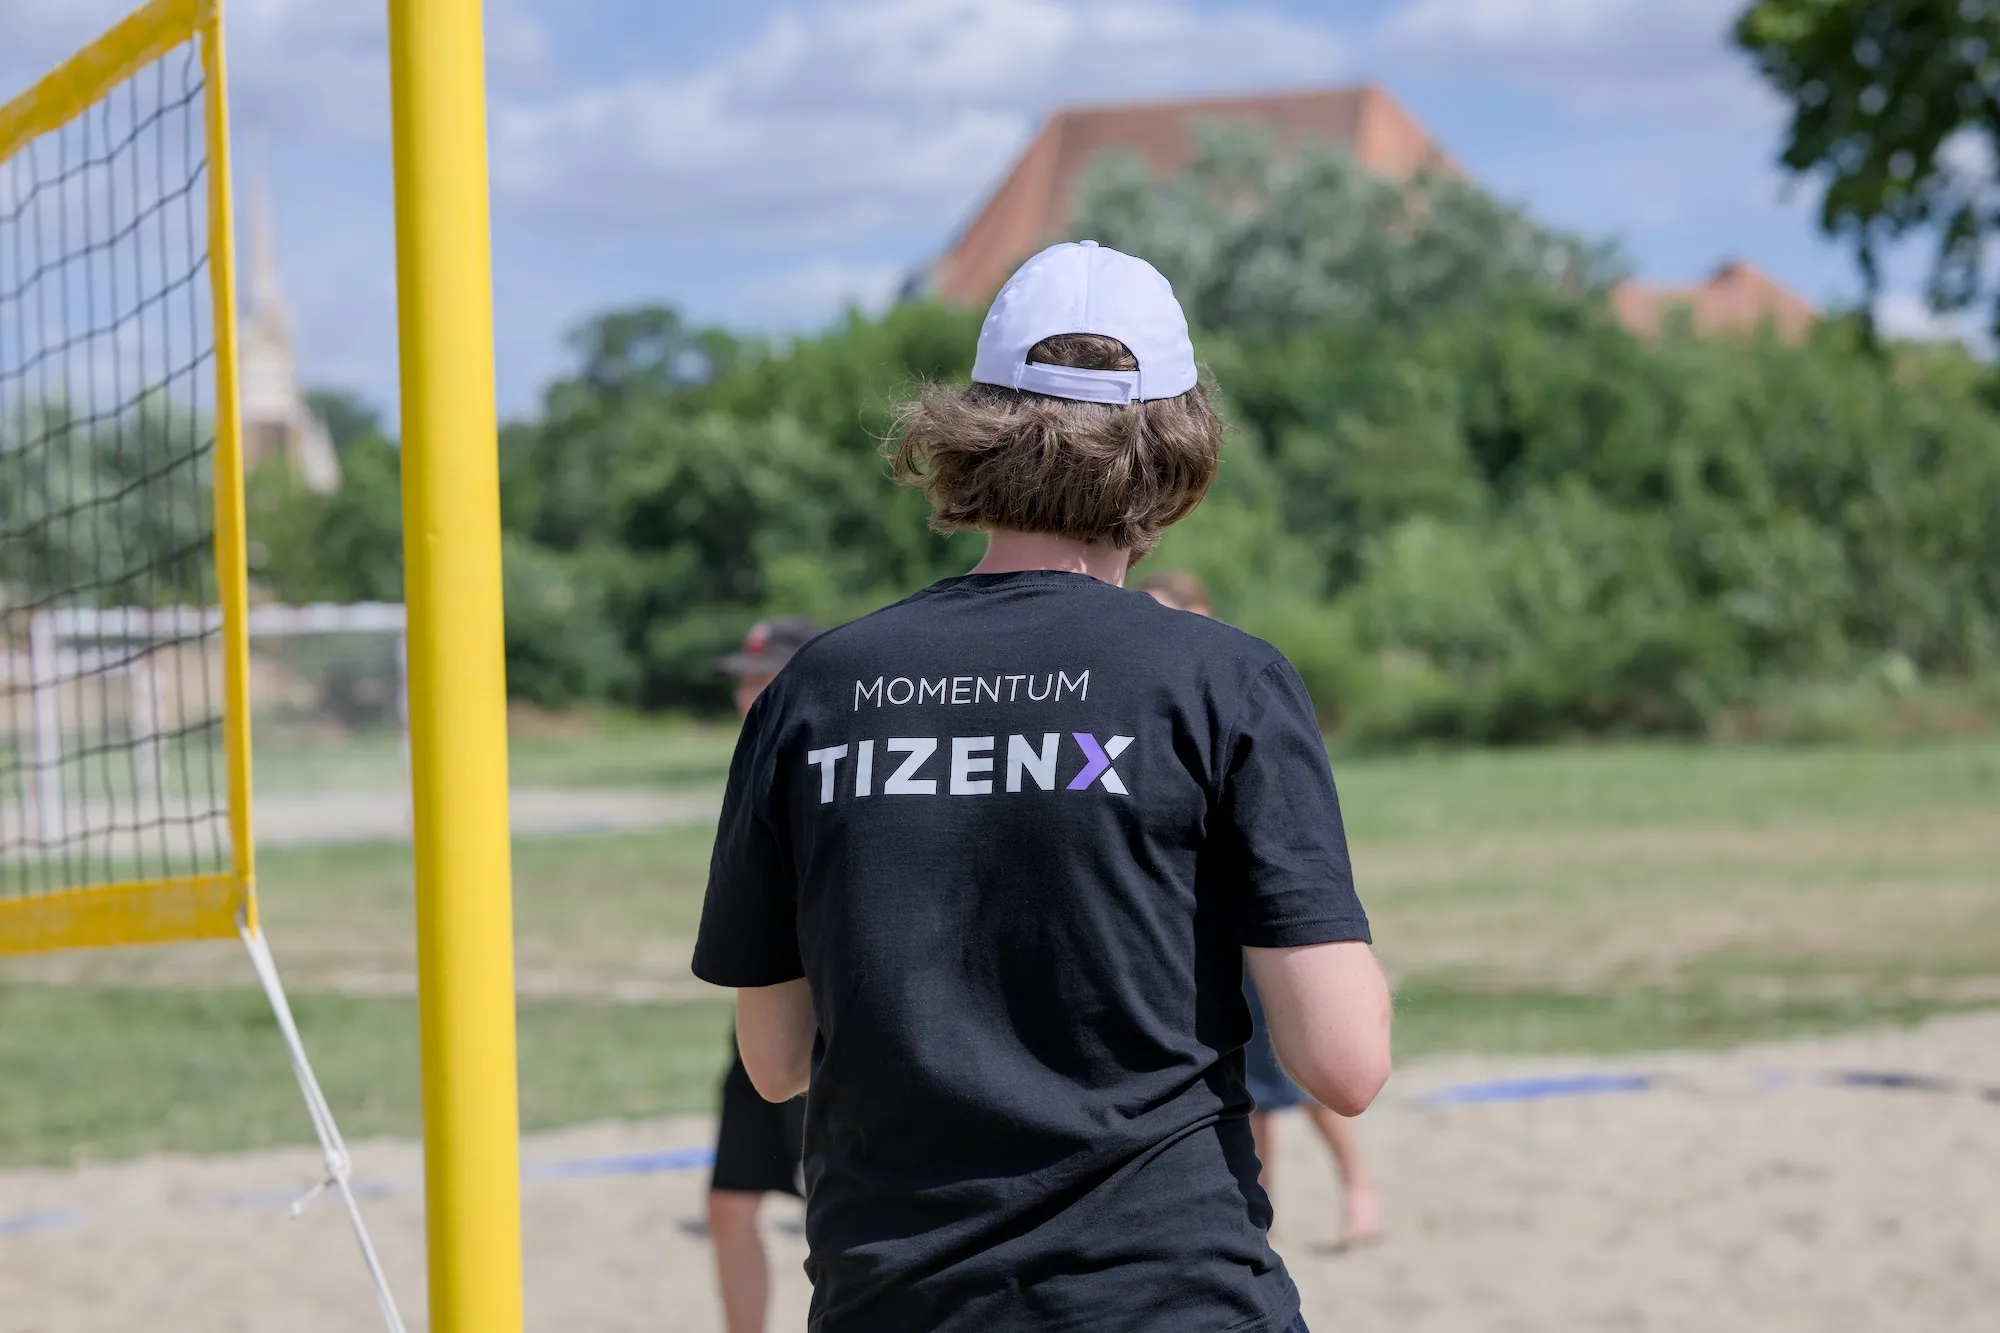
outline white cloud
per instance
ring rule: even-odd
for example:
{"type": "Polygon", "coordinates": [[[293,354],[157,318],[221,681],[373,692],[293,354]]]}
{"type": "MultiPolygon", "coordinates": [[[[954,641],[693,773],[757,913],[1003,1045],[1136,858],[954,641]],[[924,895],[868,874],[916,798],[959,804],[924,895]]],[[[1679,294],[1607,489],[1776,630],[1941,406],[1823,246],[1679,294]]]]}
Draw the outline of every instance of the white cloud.
{"type": "Polygon", "coordinates": [[[1943,141],[1938,150],[1938,161],[1946,170],[1970,180],[1989,181],[1994,178],[1996,165],[1993,145],[1989,136],[1977,130],[1968,128],[1959,130],[1943,141]]]}
{"type": "MultiPolygon", "coordinates": [[[[531,0],[492,0],[487,16],[494,192],[500,213],[555,232],[566,247],[657,236],[706,245],[781,245],[845,257],[880,236],[942,235],[994,182],[1049,108],[1064,102],[1229,91],[1337,78],[1348,66],[1342,42],[1332,28],[1249,6],[1205,7],[1201,0],[806,0],[749,22],[718,56],[687,72],[594,80],[578,77],[557,48],[531,0]]],[[[306,0],[231,0],[229,15],[232,108],[242,181],[340,177],[377,194],[388,181],[387,35],[383,6],[306,0]]],[[[25,83],[120,17],[132,0],[0,0],[0,87],[25,83]]],[[[310,236],[319,262],[347,264],[351,248],[338,219],[282,210],[287,238],[310,236]]]]}
{"type": "Polygon", "coordinates": [[[232,120],[238,131],[301,143],[323,141],[386,143],[389,120],[385,5],[310,3],[304,0],[234,0],[227,12],[232,120]]]}
{"type": "Polygon", "coordinates": [[[732,304],[743,319],[756,326],[791,329],[818,324],[852,306],[873,314],[889,306],[910,266],[891,262],[849,262],[833,259],[822,259],[759,276],[739,286],[732,304]]]}
{"type": "MultiPolygon", "coordinates": [[[[560,0],[487,0],[496,221],[549,280],[511,307],[505,347],[544,346],[581,301],[610,303],[627,290],[656,291],[769,329],[798,328],[853,301],[871,307],[991,189],[1045,112],[1063,103],[1240,91],[1366,76],[1463,90],[1494,123],[1487,137],[1460,129],[1473,174],[1565,225],[1631,232],[1682,269],[1742,247],[1736,234],[1763,225],[1771,247],[1799,243],[1814,194],[1776,205],[1771,164],[1781,112],[1725,37],[1740,0],[1404,0],[1373,29],[1346,7],[1256,0],[790,0],[731,9],[722,47],[673,73],[621,48],[620,11],[648,0],[566,0],[578,22],[540,23],[560,0]]],[[[271,181],[308,377],[351,376],[385,397],[393,391],[393,319],[385,17],[381,0],[229,0],[239,182],[271,181]]],[[[0,100],[121,16],[136,0],[0,0],[0,100]]]]}
{"type": "Polygon", "coordinates": [[[1525,135],[1492,134],[1464,157],[1474,175],[1555,223],[1627,241],[1642,273],[1664,263],[1682,273],[1737,254],[1800,283],[1808,270],[1828,268],[1822,243],[1809,239],[1819,191],[1814,182],[1793,180],[1777,163],[1786,117],[1785,106],[1731,41],[1730,28],[1744,0],[1402,0],[1362,40],[1363,59],[1379,70],[1478,96],[1501,122],[1533,126],[1525,135]]]}
{"type": "Polygon", "coordinates": [[[560,76],[561,68],[551,35],[529,8],[530,0],[496,0],[485,7],[484,32],[487,59],[492,79],[504,85],[529,84],[560,76]]]}
{"type": "MultiPolygon", "coordinates": [[[[226,10],[231,104],[237,123],[312,136],[384,132],[387,123],[385,18],[382,5],[314,2],[310,0],[233,0],[226,10]]],[[[133,7],[133,0],[0,0],[0,30],[7,38],[0,55],[0,99],[12,96],[102,33],[133,7]]]]}
{"type": "Polygon", "coordinates": [[[55,5],[43,0],[0,0],[0,30],[8,39],[0,57],[0,101],[7,100],[34,82],[36,78],[115,23],[131,6],[128,0],[73,0],[55,5]]]}
{"type": "MultiPolygon", "coordinates": [[[[386,154],[389,119],[386,7],[379,3],[328,3],[324,0],[232,0],[225,10],[232,116],[239,133],[293,142],[333,141],[377,143],[386,154]]],[[[0,0],[0,31],[8,38],[0,54],[0,101],[9,97],[103,32],[133,7],[134,0],[0,0]]],[[[537,86],[557,70],[547,32],[529,10],[530,0],[497,0],[487,6],[485,34],[494,90],[537,86]]]]}
{"type": "Polygon", "coordinates": [[[1979,306],[1969,310],[1944,313],[1935,312],[1920,293],[1909,291],[1892,291],[1881,294],[1875,302],[1874,315],[1878,331],[1887,338],[1924,342],[1956,341],[1981,354],[1990,354],[1992,341],[1984,322],[1988,312],[1986,307],[1979,306]]]}
{"type": "MultiPolygon", "coordinates": [[[[386,6],[378,3],[326,3],[322,0],[233,0],[227,11],[233,120],[257,133],[299,141],[332,141],[374,146],[387,155],[390,118],[386,6]]],[[[528,0],[495,0],[487,5],[484,27],[490,98],[505,96],[510,89],[539,87],[561,74],[547,31],[528,9],[528,0]]]]}
{"type": "Polygon", "coordinates": [[[566,226],[647,227],[684,236],[781,238],[850,244],[895,230],[940,231],[990,185],[1051,105],[1068,100],[1178,94],[1327,79],[1345,68],[1343,47],[1331,29],[1255,10],[1205,11],[1181,0],[850,0],[781,13],[712,65],[681,77],[638,77],[552,96],[498,98],[494,111],[494,180],[501,197],[566,226]]]}
{"type": "Polygon", "coordinates": [[[1381,54],[1409,65],[1552,96],[1573,110],[1589,115],[1626,112],[1668,113],[1686,119],[1719,123],[1754,115],[1769,120],[1777,103],[1760,85],[1746,59],[1730,47],[1728,31],[1742,0],[1410,0],[1381,23],[1370,44],[1381,54]]]}

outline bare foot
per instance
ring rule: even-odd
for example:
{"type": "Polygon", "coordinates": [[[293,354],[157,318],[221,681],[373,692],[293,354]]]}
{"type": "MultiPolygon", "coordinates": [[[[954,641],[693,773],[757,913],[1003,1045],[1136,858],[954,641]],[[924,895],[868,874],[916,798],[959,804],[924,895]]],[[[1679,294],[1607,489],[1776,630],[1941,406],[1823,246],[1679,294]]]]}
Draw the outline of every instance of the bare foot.
{"type": "Polygon", "coordinates": [[[1336,1243],[1337,1250],[1347,1250],[1374,1242],[1381,1235],[1381,1204],[1379,1195],[1372,1184],[1363,1183],[1345,1190],[1342,1230],[1336,1243]]]}

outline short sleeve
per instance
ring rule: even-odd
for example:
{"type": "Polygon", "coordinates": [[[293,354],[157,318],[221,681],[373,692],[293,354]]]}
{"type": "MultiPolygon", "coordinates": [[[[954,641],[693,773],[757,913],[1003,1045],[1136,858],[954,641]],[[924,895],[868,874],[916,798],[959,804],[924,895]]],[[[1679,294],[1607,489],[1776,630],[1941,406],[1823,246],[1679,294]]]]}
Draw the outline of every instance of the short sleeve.
{"type": "Polygon", "coordinates": [[[712,984],[733,988],[777,985],[804,976],[796,925],[796,875],[783,820],[773,808],[770,761],[763,734],[771,719],[767,693],[750,711],[734,751],[720,817],[692,966],[695,975],[712,984]]]}
{"type": "Polygon", "coordinates": [[[1270,948],[1370,939],[1369,923],[1355,890],[1345,832],[1325,746],[1305,686],[1289,663],[1279,658],[1250,684],[1238,724],[1225,746],[1214,833],[1223,878],[1233,885],[1237,934],[1241,945],[1270,948]]]}

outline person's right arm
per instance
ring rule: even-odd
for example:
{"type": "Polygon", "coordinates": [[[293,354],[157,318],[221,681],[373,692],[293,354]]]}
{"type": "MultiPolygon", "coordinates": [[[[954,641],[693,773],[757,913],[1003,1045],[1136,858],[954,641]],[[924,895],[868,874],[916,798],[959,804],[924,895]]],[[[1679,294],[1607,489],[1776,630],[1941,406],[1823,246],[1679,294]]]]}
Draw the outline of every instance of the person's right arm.
{"type": "Polygon", "coordinates": [[[1390,1075],[1392,1001],[1387,983],[1367,941],[1354,940],[1279,948],[1246,947],[1245,958],[1262,1004],[1270,1036],[1285,1071],[1316,1101],[1341,1115],[1353,1116],[1365,1111],[1390,1075]]]}
{"type": "Polygon", "coordinates": [[[761,809],[774,790],[770,764],[760,756],[760,734],[773,696],[769,691],[750,709],[733,758],[714,845],[708,885],[692,963],[696,977],[737,991],[737,1041],[742,1063],[758,1093],[770,1101],[785,1101],[806,1088],[817,1023],[800,951],[797,929],[796,877],[780,809],[761,809]]]}

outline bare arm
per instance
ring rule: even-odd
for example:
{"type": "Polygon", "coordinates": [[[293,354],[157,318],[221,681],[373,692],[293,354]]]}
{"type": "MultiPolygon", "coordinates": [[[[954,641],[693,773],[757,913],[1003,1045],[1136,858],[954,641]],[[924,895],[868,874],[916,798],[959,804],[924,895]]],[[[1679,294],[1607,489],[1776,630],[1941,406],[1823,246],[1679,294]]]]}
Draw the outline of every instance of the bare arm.
{"type": "Polygon", "coordinates": [[[1367,1108],[1386,1080],[1391,1068],[1391,999],[1387,982],[1367,942],[1350,941],[1285,948],[1245,948],[1246,960],[1264,1008],[1271,1037],[1282,1065],[1312,1098],[1341,1115],[1358,1115],[1367,1108]]]}
{"type": "Polygon", "coordinates": [[[807,982],[802,978],[772,986],[737,989],[737,1042],[743,1063],[756,1090],[767,1102],[782,1102],[806,1092],[809,1080],[811,1055],[818,1024],[807,982]]]}

